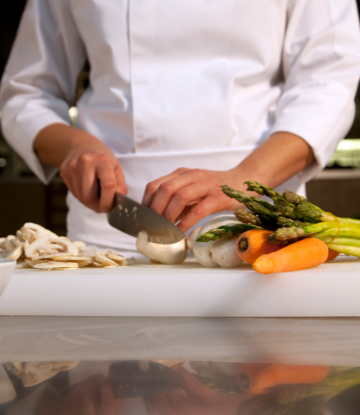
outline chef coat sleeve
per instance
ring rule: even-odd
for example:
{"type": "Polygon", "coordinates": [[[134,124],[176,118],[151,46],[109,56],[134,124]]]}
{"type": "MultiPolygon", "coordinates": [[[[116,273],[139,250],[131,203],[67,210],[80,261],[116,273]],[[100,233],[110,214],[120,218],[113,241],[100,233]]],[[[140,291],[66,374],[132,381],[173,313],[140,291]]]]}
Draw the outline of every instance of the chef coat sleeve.
{"type": "Polygon", "coordinates": [[[314,149],[315,161],[297,176],[302,182],[306,182],[316,175],[326,164],[335,150],[340,140],[344,138],[352,124],[355,112],[354,98],[358,84],[360,73],[360,35],[357,6],[355,0],[289,0],[288,22],[283,50],[283,70],[285,81],[283,92],[276,109],[276,121],[271,133],[283,131],[295,134],[303,138],[314,149]]]}
{"type": "Polygon", "coordinates": [[[48,183],[55,174],[57,169],[43,164],[38,158],[33,148],[33,142],[38,132],[48,125],[55,123],[70,124],[69,107],[74,98],[77,77],[85,61],[85,50],[71,13],[68,0],[29,0],[21,21],[17,36],[1,83],[0,104],[2,128],[4,136],[9,143],[19,154],[42,181],[48,183]]]}

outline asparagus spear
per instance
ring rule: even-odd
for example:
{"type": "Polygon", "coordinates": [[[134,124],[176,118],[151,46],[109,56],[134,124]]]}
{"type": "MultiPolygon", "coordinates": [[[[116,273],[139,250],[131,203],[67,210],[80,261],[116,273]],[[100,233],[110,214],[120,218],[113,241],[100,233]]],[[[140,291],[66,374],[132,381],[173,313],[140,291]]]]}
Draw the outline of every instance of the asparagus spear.
{"type": "Polygon", "coordinates": [[[225,185],[221,187],[223,191],[228,197],[233,198],[246,205],[246,206],[252,213],[260,215],[267,218],[268,221],[272,221],[276,219],[280,214],[273,205],[261,199],[256,197],[250,196],[240,191],[237,191],[229,186],[225,185]]]}
{"type": "Polygon", "coordinates": [[[360,240],[360,227],[355,225],[340,226],[338,221],[334,221],[332,222],[322,222],[306,226],[298,227],[294,226],[286,228],[285,227],[277,229],[274,233],[269,236],[269,241],[274,243],[294,240],[311,235],[320,239],[331,237],[333,238],[342,237],[360,240]]]}
{"type": "Polygon", "coordinates": [[[300,204],[301,202],[307,200],[302,196],[300,196],[295,193],[295,192],[287,190],[285,190],[285,191],[283,194],[283,198],[287,201],[296,205],[300,204]]]}
{"type": "Polygon", "coordinates": [[[240,223],[237,225],[224,225],[213,229],[203,234],[198,237],[197,242],[208,242],[217,240],[226,237],[236,236],[241,234],[249,230],[254,229],[263,229],[257,226],[249,224],[240,223]]]}
{"type": "Polygon", "coordinates": [[[360,370],[356,368],[348,371],[329,376],[322,381],[312,386],[305,386],[288,388],[280,390],[276,395],[278,403],[285,404],[298,401],[302,399],[318,396],[325,396],[329,397],[335,396],[347,388],[360,384],[360,370]]]}
{"type": "Polygon", "coordinates": [[[239,209],[234,212],[234,213],[237,219],[241,222],[246,224],[250,224],[258,226],[262,226],[262,222],[260,218],[252,213],[245,209],[239,209]]]}
{"type": "Polygon", "coordinates": [[[267,186],[255,181],[248,181],[244,183],[248,186],[247,191],[254,191],[261,195],[265,195],[271,198],[274,202],[274,204],[279,212],[280,212],[286,217],[293,219],[300,219],[312,222],[327,220],[335,220],[334,216],[323,211],[318,207],[312,204],[294,192],[289,191],[285,192],[286,198],[284,196],[267,186]]]}
{"type": "Polygon", "coordinates": [[[308,222],[298,220],[290,219],[292,218],[287,218],[283,216],[279,216],[277,219],[277,225],[281,227],[291,227],[293,226],[298,227],[310,225],[310,223],[308,222]]]}

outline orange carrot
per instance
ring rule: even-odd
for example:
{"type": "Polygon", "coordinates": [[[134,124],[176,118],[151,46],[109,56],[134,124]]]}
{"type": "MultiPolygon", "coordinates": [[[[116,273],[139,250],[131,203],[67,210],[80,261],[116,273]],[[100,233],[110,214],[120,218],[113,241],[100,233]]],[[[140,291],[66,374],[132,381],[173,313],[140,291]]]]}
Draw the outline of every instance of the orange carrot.
{"type": "Polygon", "coordinates": [[[326,262],[331,261],[336,258],[339,254],[340,253],[331,249],[329,249],[328,257],[327,258],[326,262]]]}
{"type": "Polygon", "coordinates": [[[284,247],[276,252],[260,256],[253,265],[253,269],[260,273],[267,274],[300,270],[306,269],[320,265],[325,262],[328,256],[328,246],[322,241],[315,238],[306,238],[284,247]]]}
{"type": "Polygon", "coordinates": [[[252,265],[256,260],[256,259],[262,255],[271,253],[275,252],[284,247],[284,245],[276,245],[272,244],[268,241],[268,237],[274,232],[260,229],[253,229],[242,234],[238,239],[236,245],[237,253],[242,260],[252,265]]]}
{"type": "Polygon", "coordinates": [[[238,382],[241,388],[244,392],[257,395],[260,394],[268,393],[268,388],[278,385],[293,384],[314,384],[320,382],[329,374],[330,366],[283,365],[279,364],[270,365],[250,364],[241,364],[238,370],[238,382]]]}

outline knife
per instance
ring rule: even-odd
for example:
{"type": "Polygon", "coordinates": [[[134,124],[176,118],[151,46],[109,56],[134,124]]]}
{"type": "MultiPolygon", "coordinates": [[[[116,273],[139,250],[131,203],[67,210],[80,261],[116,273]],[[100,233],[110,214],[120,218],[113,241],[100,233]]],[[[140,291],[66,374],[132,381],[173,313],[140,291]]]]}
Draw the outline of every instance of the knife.
{"type": "Polygon", "coordinates": [[[137,238],[139,232],[144,231],[148,234],[150,242],[165,244],[170,244],[178,242],[186,237],[184,233],[176,226],[163,216],[141,204],[121,194],[116,192],[114,200],[114,204],[112,209],[107,215],[109,224],[120,231],[137,238]]]}

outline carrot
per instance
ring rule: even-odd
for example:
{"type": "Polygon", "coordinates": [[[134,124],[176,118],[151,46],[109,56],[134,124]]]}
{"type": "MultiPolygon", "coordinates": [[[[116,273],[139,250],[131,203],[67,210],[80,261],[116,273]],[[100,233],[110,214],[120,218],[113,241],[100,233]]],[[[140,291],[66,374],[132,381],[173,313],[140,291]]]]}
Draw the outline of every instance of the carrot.
{"type": "Polygon", "coordinates": [[[264,254],[268,254],[279,250],[285,246],[283,245],[276,245],[272,244],[268,241],[268,237],[274,232],[260,229],[254,229],[243,233],[238,239],[236,245],[237,253],[242,260],[252,265],[260,256],[264,254]]]}
{"type": "Polygon", "coordinates": [[[244,392],[256,395],[268,393],[268,388],[278,385],[293,384],[314,384],[323,380],[330,373],[330,366],[283,365],[279,364],[270,365],[250,364],[241,364],[238,370],[238,382],[241,388],[244,392]]]}
{"type": "Polygon", "coordinates": [[[260,256],[253,265],[253,269],[260,273],[267,274],[300,270],[306,269],[320,265],[325,262],[328,256],[328,246],[322,241],[315,238],[306,238],[284,247],[278,251],[265,255],[260,256]]]}
{"type": "Polygon", "coordinates": [[[340,253],[331,249],[329,249],[328,256],[326,262],[334,260],[339,254],[340,253]]]}

